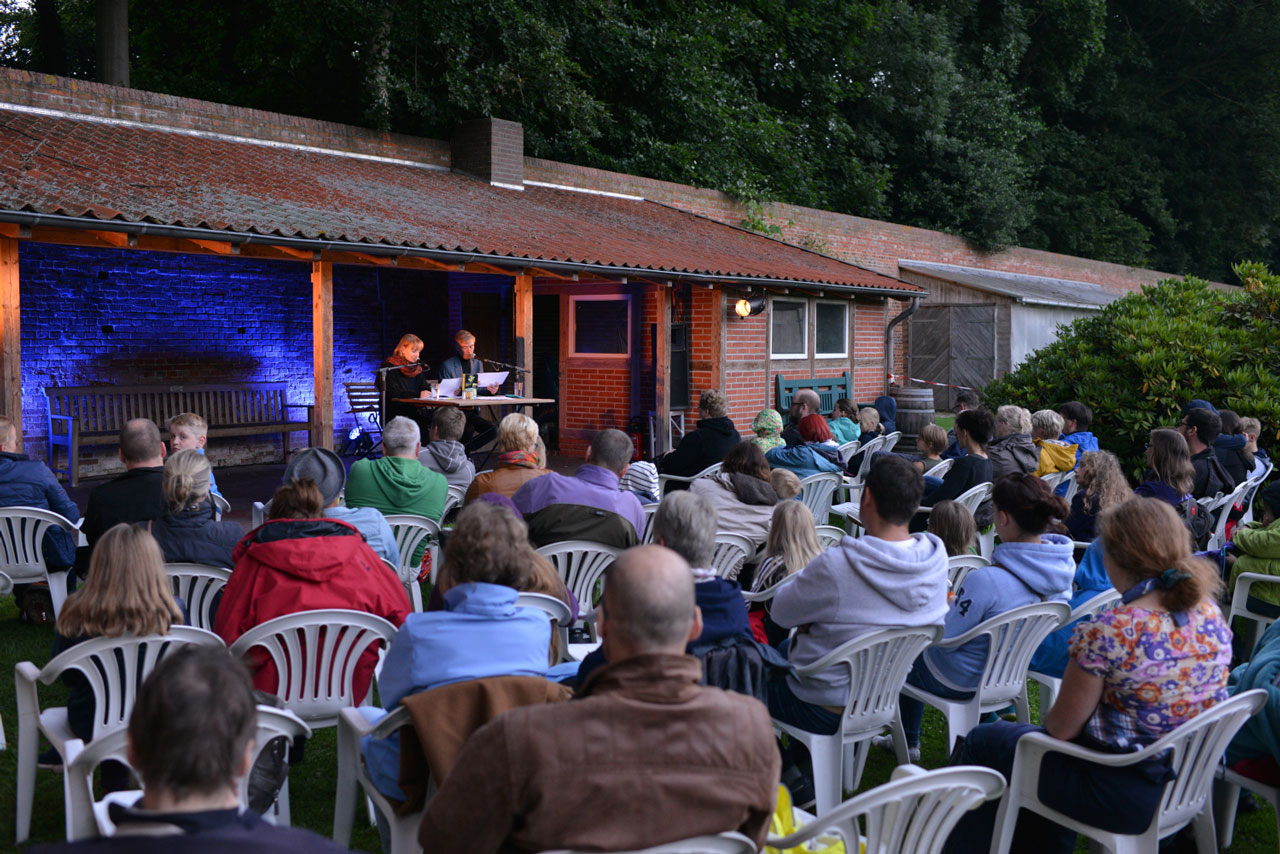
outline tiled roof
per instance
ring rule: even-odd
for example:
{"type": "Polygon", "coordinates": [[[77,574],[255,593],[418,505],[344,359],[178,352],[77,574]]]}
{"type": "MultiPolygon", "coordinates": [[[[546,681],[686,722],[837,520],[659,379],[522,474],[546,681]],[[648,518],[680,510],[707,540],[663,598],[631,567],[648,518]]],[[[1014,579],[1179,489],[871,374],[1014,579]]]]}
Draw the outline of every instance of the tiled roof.
{"type": "Polygon", "coordinates": [[[1091,309],[1099,309],[1125,295],[1088,282],[913,260],[899,259],[899,270],[918,273],[979,290],[1006,296],[1027,304],[1055,305],[1091,309]]]}
{"type": "Polygon", "coordinates": [[[561,262],[677,276],[681,273],[919,294],[924,290],[890,277],[655,202],[538,187],[518,191],[498,188],[464,175],[412,163],[39,111],[6,105],[0,108],[0,212],[28,212],[317,240],[380,244],[429,251],[474,253],[494,261],[561,262]]]}

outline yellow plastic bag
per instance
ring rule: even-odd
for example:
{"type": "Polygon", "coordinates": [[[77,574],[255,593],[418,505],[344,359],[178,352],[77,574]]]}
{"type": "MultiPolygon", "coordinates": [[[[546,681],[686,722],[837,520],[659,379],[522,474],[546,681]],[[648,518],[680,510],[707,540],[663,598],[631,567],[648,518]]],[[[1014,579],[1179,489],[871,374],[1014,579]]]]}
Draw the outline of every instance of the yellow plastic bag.
{"type": "MultiPolygon", "coordinates": [[[[784,785],[779,785],[777,802],[771,821],[769,834],[776,837],[787,836],[802,828],[796,825],[794,809],[789,791],[784,785]]],[[[764,854],[846,854],[845,844],[836,836],[824,836],[816,837],[806,844],[785,850],[765,846],[764,854]]],[[[859,854],[865,854],[865,845],[861,845],[859,854]]]]}

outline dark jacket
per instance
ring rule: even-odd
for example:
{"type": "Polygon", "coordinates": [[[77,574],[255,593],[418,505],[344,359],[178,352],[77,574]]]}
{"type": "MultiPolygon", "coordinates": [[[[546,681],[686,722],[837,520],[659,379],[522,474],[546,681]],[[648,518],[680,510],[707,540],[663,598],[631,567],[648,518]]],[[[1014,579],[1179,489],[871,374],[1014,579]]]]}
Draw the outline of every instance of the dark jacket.
{"type": "Polygon", "coordinates": [[[682,476],[692,476],[712,465],[722,462],[727,453],[740,442],[741,438],[732,420],[727,417],[716,417],[698,420],[696,428],[682,438],[677,448],[660,458],[658,468],[661,473],[682,476]]]}
{"type": "Polygon", "coordinates": [[[1026,433],[1015,433],[992,440],[987,451],[992,468],[992,481],[994,482],[1009,474],[1034,472],[1039,464],[1039,450],[1034,444],[1030,435],[1026,433]]]}
{"type": "MultiPolygon", "coordinates": [[[[425,368],[415,376],[406,376],[400,369],[377,373],[379,388],[385,387],[386,412],[382,423],[386,424],[389,419],[401,415],[414,419],[420,416],[419,408],[409,404],[401,404],[393,402],[398,398],[416,399],[420,397],[420,392],[426,389],[429,376],[425,368]]],[[[384,368],[393,366],[390,360],[385,360],[380,367],[384,368]]]]}
{"type": "Polygon", "coordinates": [[[1192,494],[1196,499],[1213,497],[1219,493],[1227,494],[1234,488],[1235,483],[1218,458],[1213,448],[1211,447],[1191,456],[1191,461],[1195,474],[1192,494]]]}
{"type": "MultiPolygon", "coordinates": [[[[980,484],[992,482],[992,467],[990,459],[971,454],[958,458],[944,477],[942,483],[936,490],[921,501],[921,506],[931,507],[944,500],[953,500],[970,489],[980,484]]],[[[993,515],[989,498],[981,504],[974,518],[979,530],[992,523],[993,515]]],[[[918,514],[913,520],[911,527],[912,532],[924,531],[927,527],[927,518],[918,514]]]]}
{"type": "Polygon", "coordinates": [[[1075,542],[1092,542],[1097,536],[1095,528],[1097,513],[1095,503],[1087,501],[1085,490],[1079,490],[1072,498],[1069,515],[1064,521],[1068,533],[1075,542]]]}
{"type": "Polygon", "coordinates": [[[776,801],[780,761],[767,708],[755,699],[700,685],[701,667],[694,657],[647,653],[599,668],[569,703],[520,707],[502,714],[469,737],[448,777],[428,804],[418,832],[425,850],[485,854],[502,851],[536,852],[556,848],[609,851],[631,850],[697,836],[737,830],[762,845],[776,801]]]}
{"type": "Polygon", "coordinates": [[[529,540],[537,548],[554,543],[571,540],[584,540],[622,549],[629,548],[639,543],[637,532],[631,522],[618,513],[582,504],[555,503],[549,505],[526,516],[529,540]]]}
{"type": "Polygon", "coordinates": [[[896,419],[897,401],[892,396],[885,395],[876,398],[873,404],[880,416],[881,430],[881,435],[887,435],[896,431],[896,419]]]}
{"type": "Polygon", "coordinates": [[[1244,450],[1248,438],[1239,434],[1233,435],[1219,435],[1212,446],[1216,456],[1236,487],[1248,478],[1254,466],[1253,460],[1247,457],[1244,450]]]}
{"type": "Polygon", "coordinates": [[[103,534],[117,524],[139,522],[157,519],[165,514],[166,507],[162,492],[163,466],[133,468],[111,480],[94,488],[90,494],[84,522],[81,528],[88,542],[88,547],[78,549],[75,568],[82,575],[87,573],[91,551],[103,534]]]}
{"type": "Polygon", "coordinates": [[[233,565],[232,551],[245,533],[241,525],[233,521],[216,521],[206,504],[195,508],[167,514],[160,518],[138,525],[147,528],[160,545],[166,563],[197,563],[231,569],[233,565]]]}
{"type": "MultiPolygon", "coordinates": [[[[63,516],[73,523],[80,520],[79,508],[71,500],[52,472],[44,463],[33,460],[23,454],[0,452],[0,507],[24,506],[50,510],[63,516]]],[[[74,562],[76,544],[74,538],[61,531],[50,530],[45,536],[42,549],[46,563],[52,568],[67,568],[74,562]]]]}
{"type": "Polygon", "coordinates": [[[30,850],[47,854],[169,854],[178,850],[185,854],[221,854],[228,851],[244,854],[335,854],[349,850],[308,830],[272,825],[255,813],[229,809],[190,813],[156,813],[112,803],[109,807],[109,816],[117,828],[115,836],[38,846],[30,850]]]}

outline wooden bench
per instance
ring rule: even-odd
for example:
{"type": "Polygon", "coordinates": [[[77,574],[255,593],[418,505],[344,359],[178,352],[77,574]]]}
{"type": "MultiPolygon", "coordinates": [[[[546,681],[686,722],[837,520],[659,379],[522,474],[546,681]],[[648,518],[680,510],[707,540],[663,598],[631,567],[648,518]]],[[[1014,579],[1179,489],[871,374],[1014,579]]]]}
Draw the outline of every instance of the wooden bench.
{"type": "Polygon", "coordinates": [[[120,430],[130,419],[147,418],[156,423],[164,434],[169,419],[185,411],[202,415],[209,425],[208,438],[225,438],[280,433],[287,457],[289,433],[311,430],[312,406],[287,403],[287,383],[279,382],[229,384],[55,387],[42,389],[48,401],[48,463],[54,473],[67,473],[71,486],[79,485],[79,450],[82,445],[103,445],[118,444],[120,430]],[[68,468],[56,468],[55,448],[66,448],[68,456],[68,468]],[[292,419],[288,411],[296,409],[307,409],[304,420],[292,419]]]}
{"type": "Polygon", "coordinates": [[[830,416],[834,409],[835,401],[841,398],[853,399],[850,373],[846,370],[840,377],[828,378],[786,379],[780,375],[776,375],[776,405],[778,410],[785,414],[789,411],[795,392],[800,389],[812,389],[818,393],[821,403],[819,412],[824,416],[830,416]]]}

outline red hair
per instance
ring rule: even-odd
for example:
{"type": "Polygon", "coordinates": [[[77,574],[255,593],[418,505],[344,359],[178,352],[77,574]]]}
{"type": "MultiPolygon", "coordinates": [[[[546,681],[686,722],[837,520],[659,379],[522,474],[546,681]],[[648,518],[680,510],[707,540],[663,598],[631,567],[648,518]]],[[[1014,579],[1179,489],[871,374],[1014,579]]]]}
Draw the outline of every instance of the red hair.
{"type": "Polygon", "coordinates": [[[798,429],[803,439],[807,442],[823,442],[832,440],[833,436],[825,419],[820,415],[815,413],[804,416],[798,423],[798,429]]]}

